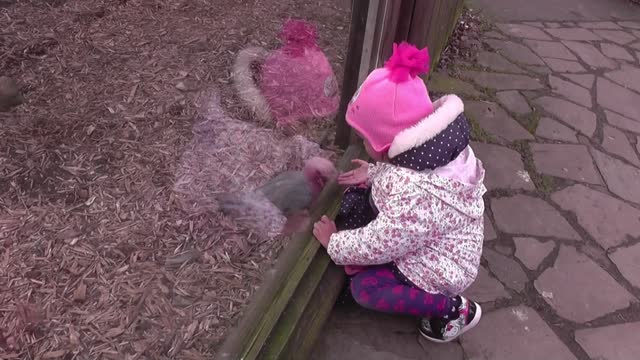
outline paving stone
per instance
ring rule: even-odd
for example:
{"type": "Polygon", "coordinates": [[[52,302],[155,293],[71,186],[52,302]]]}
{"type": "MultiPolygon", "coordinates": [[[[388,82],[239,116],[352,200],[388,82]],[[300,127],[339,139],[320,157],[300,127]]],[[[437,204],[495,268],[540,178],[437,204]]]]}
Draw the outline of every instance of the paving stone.
{"type": "Polygon", "coordinates": [[[556,72],[565,73],[576,73],[585,72],[586,70],[581,64],[575,61],[570,61],[558,59],[550,58],[544,58],[544,60],[551,69],[556,72]]]}
{"type": "Polygon", "coordinates": [[[628,118],[636,120],[640,119],[640,95],[635,93],[604,78],[599,77],[597,81],[597,100],[600,105],[608,109],[616,112],[628,118]]]}
{"type": "Polygon", "coordinates": [[[525,44],[528,46],[536,53],[540,56],[543,57],[557,58],[567,60],[577,60],[576,56],[571,53],[562,43],[549,41],[529,40],[524,40],[525,44]]]}
{"type": "Polygon", "coordinates": [[[498,105],[494,103],[482,101],[470,101],[465,104],[465,110],[473,119],[479,123],[481,127],[496,139],[502,142],[510,142],[518,140],[530,140],[534,139],[532,135],[510,116],[498,105]]]}
{"type": "Polygon", "coordinates": [[[461,343],[468,360],[538,360],[542,359],[565,360],[576,360],[575,357],[542,319],[536,311],[526,306],[513,307],[501,309],[484,315],[478,326],[461,337],[461,343]]]}
{"type": "Polygon", "coordinates": [[[593,153],[594,159],[603,176],[609,190],[623,199],[640,204],[640,180],[640,169],[626,164],[619,160],[594,149],[593,153]]]}
{"type": "Polygon", "coordinates": [[[640,153],[640,136],[638,136],[636,143],[636,148],[639,155],[640,153]]]}
{"type": "Polygon", "coordinates": [[[543,23],[539,22],[525,22],[522,24],[535,27],[539,28],[543,28],[545,27],[543,23]]]}
{"type": "Polygon", "coordinates": [[[640,68],[633,67],[629,66],[624,66],[621,70],[613,71],[605,74],[605,78],[606,77],[616,83],[625,87],[625,88],[633,90],[640,93],[640,68]]]}
{"type": "Polygon", "coordinates": [[[533,271],[537,269],[545,258],[553,251],[555,245],[551,240],[543,243],[533,238],[514,238],[516,249],[515,255],[528,269],[533,271]]]}
{"type": "Polygon", "coordinates": [[[442,73],[435,72],[429,76],[428,83],[429,89],[430,91],[444,94],[455,94],[465,98],[471,97],[472,98],[479,97],[483,95],[481,92],[475,89],[473,85],[467,82],[454,78],[442,73]]]}
{"type": "Polygon", "coordinates": [[[598,328],[584,329],[576,331],[575,336],[575,340],[581,346],[591,359],[600,360],[623,360],[636,359],[640,351],[640,343],[637,336],[640,332],[640,322],[606,326],[598,328]]]}
{"type": "Polygon", "coordinates": [[[526,39],[543,40],[552,40],[550,36],[540,29],[532,26],[521,24],[497,24],[497,27],[502,31],[513,36],[522,38],[526,39]]]}
{"type": "Polygon", "coordinates": [[[621,309],[627,308],[635,299],[605,271],[585,255],[579,254],[575,248],[561,245],[559,254],[553,267],[546,270],[534,283],[535,287],[545,300],[556,312],[560,316],[574,322],[581,323],[587,322],[621,309]]]}
{"type": "Polygon", "coordinates": [[[514,195],[516,196],[492,199],[491,204],[491,208],[495,217],[497,227],[502,231],[507,233],[543,237],[555,237],[570,240],[580,240],[580,237],[564,218],[562,217],[560,213],[543,200],[523,195],[514,195]]]}
{"type": "Polygon", "coordinates": [[[535,100],[535,103],[551,114],[555,116],[566,124],[587,136],[590,137],[595,133],[597,123],[595,114],[591,111],[585,108],[564,100],[551,97],[543,97],[535,100]]]}
{"type": "Polygon", "coordinates": [[[605,113],[607,120],[610,124],[620,128],[626,130],[640,134],[640,122],[629,119],[615,113],[605,110],[605,113]]]}
{"type": "Polygon", "coordinates": [[[529,105],[524,97],[517,91],[506,91],[497,93],[497,97],[501,104],[509,110],[514,113],[519,115],[523,115],[533,111],[529,105]]]}
{"type": "Polygon", "coordinates": [[[640,160],[639,158],[625,134],[621,131],[615,128],[605,125],[603,129],[603,141],[602,146],[608,153],[617,155],[625,159],[636,166],[640,166],[640,160]]]}
{"type": "Polygon", "coordinates": [[[633,29],[640,29],[640,22],[626,21],[619,21],[618,24],[623,27],[633,29]]]}
{"type": "MultiPolygon", "coordinates": [[[[640,288],[640,244],[636,244],[632,246],[618,249],[609,255],[610,259],[616,266],[622,275],[636,288],[640,288]]],[[[640,230],[640,220],[637,224],[640,230]]]]}
{"type": "Polygon", "coordinates": [[[494,248],[497,252],[503,255],[508,256],[512,256],[514,251],[511,247],[502,245],[495,245],[494,248]]]}
{"type": "Polygon", "coordinates": [[[628,51],[620,46],[612,44],[604,43],[601,46],[603,54],[609,58],[623,60],[633,62],[634,58],[628,51]]]}
{"type": "Polygon", "coordinates": [[[592,105],[591,93],[585,89],[568,81],[563,80],[555,76],[549,76],[550,84],[554,92],[561,95],[570,100],[586,107],[590,108],[592,105]]]}
{"type": "Polygon", "coordinates": [[[553,22],[545,22],[545,26],[548,28],[553,29],[561,27],[561,24],[553,22]]]}
{"type": "Polygon", "coordinates": [[[590,90],[593,86],[595,80],[595,76],[591,74],[565,74],[567,75],[563,75],[563,76],[576,83],[590,90]]]}
{"type": "Polygon", "coordinates": [[[489,217],[485,214],[484,217],[484,242],[496,240],[497,238],[497,234],[489,217]]]}
{"type": "Polygon", "coordinates": [[[560,28],[556,29],[547,29],[546,31],[553,36],[562,40],[583,41],[591,41],[600,40],[601,38],[593,32],[587,29],[579,28],[560,28]]]}
{"type": "Polygon", "coordinates": [[[506,41],[494,40],[490,39],[485,41],[493,48],[500,52],[504,56],[513,61],[524,64],[531,65],[544,65],[544,62],[534,53],[524,45],[515,43],[510,41],[506,41]]]}
{"type": "Polygon", "coordinates": [[[478,158],[482,161],[486,171],[485,186],[490,190],[500,189],[523,190],[536,190],[528,174],[524,169],[524,165],[522,162],[522,158],[518,152],[502,146],[489,144],[477,143],[473,143],[472,146],[478,158]]]}
{"type": "Polygon", "coordinates": [[[520,74],[524,73],[524,71],[504,58],[504,57],[499,54],[490,52],[482,52],[478,54],[477,61],[479,65],[484,67],[495,71],[520,74]]]}
{"type": "Polygon", "coordinates": [[[634,36],[624,31],[614,30],[594,30],[594,33],[607,40],[611,41],[620,45],[624,45],[636,40],[634,36]]]}
{"type": "Polygon", "coordinates": [[[483,256],[487,261],[491,271],[503,284],[512,289],[519,292],[523,291],[528,280],[527,276],[520,266],[515,260],[489,249],[483,249],[483,256]]]}
{"type": "Polygon", "coordinates": [[[622,28],[618,25],[610,21],[604,21],[602,22],[584,22],[579,24],[581,27],[589,29],[603,29],[614,30],[622,28]]]}
{"type": "Polygon", "coordinates": [[[545,75],[547,75],[553,73],[553,71],[549,68],[547,66],[535,65],[524,65],[525,68],[529,70],[538,74],[545,75]]]}
{"type": "Polygon", "coordinates": [[[495,31],[490,31],[484,34],[487,38],[501,39],[505,39],[507,38],[503,35],[495,31]]]}
{"type": "Polygon", "coordinates": [[[598,68],[613,69],[617,66],[615,62],[610,59],[606,57],[596,48],[593,45],[585,43],[572,41],[563,41],[564,44],[578,55],[579,58],[587,64],[594,68],[598,68]]]}
{"type": "Polygon", "coordinates": [[[597,185],[602,184],[600,177],[587,147],[583,145],[559,144],[532,144],[531,148],[536,169],[540,173],[549,175],[597,185]]]}
{"type": "Polygon", "coordinates": [[[632,30],[632,33],[636,38],[640,39],[640,30],[632,30]]]}
{"type": "Polygon", "coordinates": [[[421,345],[417,331],[415,319],[382,314],[365,310],[355,305],[348,306],[337,306],[332,313],[330,318],[319,338],[311,357],[312,360],[349,360],[354,359],[391,360],[406,360],[430,358],[462,360],[464,356],[461,346],[455,343],[447,344],[444,347],[421,345]]]}
{"type": "MultiPolygon", "coordinates": [[[[463,350],[461,346],[458,342],[452,342],[444,344],[445,346],[441,348],[435,345],[442,345],[440,344],[435,344],[424,338],[422,335],[417,336],[418,342],[422,346],[423,352],[422,359],[443,359],[460,360],[464,360],[464,355],[463,350]]],[[[344,360],[353,360],[355,357],[347,357],[349,358],[344,358],[344,360]]],[[[365,359],[370,358],[366,356],[359,358],[365,359]]],[[[330,360],[336,359],[335,357],[330,360]]],[[[380,358],[383,359],[388,359],[386,358],[380,358]]]]}
{"type": "Polygon", "coordinates": [[[576,136],[576,132],[570,128],[550,118],[545,117],[540,120],[536,131],[536,135],[543,138],[551,140],[561,141],[574,143],[578,143],[578,140],[576,136]]]}
{"type": "Polygon", "coordinates": [[[563,210],[575,213],[580,226],[605,249],[621,245],[629,237],[640,237],[640,211],[624,202],[604,193],[589,188],[583,185],[575,185],[554,193],[551,197],[552,201],[559,205],[563,210]]]}
{"type": "Polygon", "coordinates": [[[463,295],[468,298],[480,303],[484,303],[498,300],[499,299],[510,299],[511,297],[499,281],[491,277],[486,268],[482,266],[478,270],[478,274],[475,281],[473,283],[467,290],[465,290],[463,295]]]}
{"type": "Polygon", "coordinates": [[[474,71],[466,71],[462,73],[463,77],[469,78],[479,85],[488,88],[492,88],[498,90],[531,90],[544,88],[538,79],[523,75],[518,75],[494,73],[474,71]]]}
{"type": "Polygon", "coordinates": [[[636,43],[629,45],[631,48],[638,50],[640,50],[640,42],[638,42],[636,43]]]}

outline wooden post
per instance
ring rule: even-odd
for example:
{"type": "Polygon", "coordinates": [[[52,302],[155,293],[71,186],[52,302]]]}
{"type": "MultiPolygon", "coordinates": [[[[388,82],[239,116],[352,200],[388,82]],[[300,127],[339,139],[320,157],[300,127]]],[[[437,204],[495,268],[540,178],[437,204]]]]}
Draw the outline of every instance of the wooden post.
{"type": "Polygon", "coordinates": [[[411,25],[407,40],[419,47],[428,46],[431,60],[431,70],[437,65],[441,53],[444,49],[463,7],[463,0],[416,0],[414,10],[411,19],[411,25]]]}
{"type": "MultiPolygon", "coordinates": [[[[414,0],[354,0],[352,10],[352,21],[350,33],[349,50],[347,57],[340,105],[336,119],[336,145],[344,149],[348,144],[358,143],[359,139],[351,131],[345,120],[345,115],[348,104],[358,87],[366,78],[370,72],[376,68],[383,66],[385,60],[391,53],[393,43],[398,38],[396,30],[402,20],[403,12],[408,12],[410,8],[407,4],[413,4],[414,0]]],[[[406,24],[403,31],[407,33],[406,24]]]]}
{"type": "Polygon", "coordinates": [[[393,42],[407,41],[419,47],[429,46],[431,61],[431,69],[435,66],[462,9],[463,0],[352,0],[352,16],[349,41],[349,51],[347,56],[340,104],[336,118],[336,131],[335,144],[344,149],[350,144],[358,143],[358,139],[351,131],[345,119],[346,110],[349,102],[358,87],[372,70],[383,65],[384,61],[391,55],[393,42]]]}
{"type": "Polygon", "coordinates": [[[347,107],[350,100],[357,89],[359,82],[360,65],[361,61],[366,27],[370,0],[352,0],[352,9],[349,40],[348,45],[349,50],[346,59],[344,70],[341,98],[335,121],[336,123],[336,129],[335,144],[344,150],[349,145],[351,133],[350,128],[346,122],[345,116],[347,107]]]}

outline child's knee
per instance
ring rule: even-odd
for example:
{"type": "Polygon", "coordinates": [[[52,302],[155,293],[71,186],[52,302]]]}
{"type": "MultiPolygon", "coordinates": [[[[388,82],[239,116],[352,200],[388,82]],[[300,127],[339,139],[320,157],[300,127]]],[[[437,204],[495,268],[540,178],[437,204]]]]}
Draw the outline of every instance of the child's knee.
{"type": "Polygon", "coordinates": [[[376,289],[380,286],[378,279],[368,272],[364,272],[356,275],[352,278],[350,288],[351,286],[351,292],[354,299],[358,304],[364,307],[370,307],[371,301],[376,289]]]}

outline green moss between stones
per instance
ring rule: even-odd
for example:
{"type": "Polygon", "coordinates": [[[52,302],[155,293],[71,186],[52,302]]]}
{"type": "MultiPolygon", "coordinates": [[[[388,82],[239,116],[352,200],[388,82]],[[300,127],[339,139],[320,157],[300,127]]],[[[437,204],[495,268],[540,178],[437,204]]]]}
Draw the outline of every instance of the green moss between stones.
{"type": "Polygon", "coordinates": [[[554,178],[537,172],[533,159],[533,156],[527,141],[518,141],[513,143],[510,147],[521,154],[525,169],[529,174],[536,188],[542,193],[547,194],[554,192],[558,185],[554,178]]]}
{"type": "Polygon", "coordinates": [[[466,62],[455,66],[453,71],[486,71],[487,69],[480,65],[476,62],[466,62]]]}
{"type": "Polygon", "coordinates": [[[540,120],[542,116],[542,115],[537,109],[532,112],[522,117],[522,121],[524,122],[525,127],[531,134],[535,135],[540,120]]]}
{"type": "Polygon", "coordinates": [[[479,99],[484,95],[475,88],[473,84],[448,75],[445,73],[435,72],[430,75],[426,83],[430,91],[447,94],[455,94],[465,99],[479,99]]]}
{"type": "Polygon", "coordinates": [[[467,113],[466,116],[471,126],[471,138],[473,141],[485,143],[491,143],[495,141],[490,134],[486,132],[474,118],[467,113]]]}
{"type": "Polygon", "coordinates": [[[487,99],[491,100],[493,102],[497,102],[497,90],[492,88],[485,87],[481,87],[481,90],[487,99]]]}

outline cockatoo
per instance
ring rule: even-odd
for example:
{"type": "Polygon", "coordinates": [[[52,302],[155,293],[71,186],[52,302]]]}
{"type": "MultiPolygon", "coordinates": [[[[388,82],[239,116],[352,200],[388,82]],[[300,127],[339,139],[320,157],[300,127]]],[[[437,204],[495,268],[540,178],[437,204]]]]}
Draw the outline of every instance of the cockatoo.
{"type": "Polygon", "coordinates": [[[338,173],[332,162],[326,159],[318,157],[314,157],[307,160],[302,171],[286,171],[276,176],[260,187],[248,193],[225,193],[217,196],[218,206],[221,212],[243,222],[252,222],[259,227],[271,227],[279,215],[287,218],[281,232],[286,235],[303,230],[309,223],[309,210],[313,205],[324,187],[331,181],[336,179],[338,173]]]}

